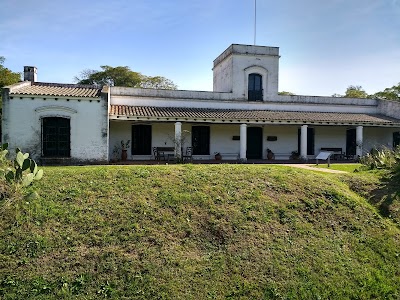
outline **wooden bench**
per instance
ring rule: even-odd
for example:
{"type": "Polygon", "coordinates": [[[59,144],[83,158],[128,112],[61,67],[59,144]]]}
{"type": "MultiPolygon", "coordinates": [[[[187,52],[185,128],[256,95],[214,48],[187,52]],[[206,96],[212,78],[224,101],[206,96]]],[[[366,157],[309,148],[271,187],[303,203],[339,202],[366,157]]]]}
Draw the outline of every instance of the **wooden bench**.
{"type": "Polygon", "coordinates": [[[153,153],[155,160],[161,161],[159,160],[165,160],[169,161],[175,157],[175,148],[173,147],[153,147],[153,153]]]}
{"type": "Polygon", "coordinates": [[[234,159],[235,160],[239,160],[240,154],[238,153],[232,153],[222,152],[218,152],[221,154],[223,160],[225,156],[226,157],[230,157],[234,159]]]}

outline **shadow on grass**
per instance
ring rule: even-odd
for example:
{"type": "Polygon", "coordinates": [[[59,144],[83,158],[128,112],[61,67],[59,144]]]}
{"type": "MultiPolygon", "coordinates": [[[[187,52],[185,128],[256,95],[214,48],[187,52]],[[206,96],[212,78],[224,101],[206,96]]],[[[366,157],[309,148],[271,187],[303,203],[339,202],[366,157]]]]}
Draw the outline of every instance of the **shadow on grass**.
{"type": "Polygon", "coordinates": [[[397,172],[389,173],[385,176],[381,178],[381,181],[379,186],[370,193],[369,202],[377,208],[381,216],[383,217],[392,219],[399,227],[400,225],[400,170],[397,170],[397,172]]]}

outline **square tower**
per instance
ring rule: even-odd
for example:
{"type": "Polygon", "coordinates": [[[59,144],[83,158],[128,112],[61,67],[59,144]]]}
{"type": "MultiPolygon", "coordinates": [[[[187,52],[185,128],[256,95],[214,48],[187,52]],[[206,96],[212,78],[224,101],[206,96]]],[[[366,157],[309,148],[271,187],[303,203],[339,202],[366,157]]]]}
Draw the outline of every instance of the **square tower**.
{"type": "Polygon", "coordinates": [[[227,92],[232,93],[239,99],[254,101],[265,101],[269,98],[277,95],[278,91],[279,61],[279,47],[273,47],[233,44],[214,60],[213,75],[213,92],[227,92]]]}

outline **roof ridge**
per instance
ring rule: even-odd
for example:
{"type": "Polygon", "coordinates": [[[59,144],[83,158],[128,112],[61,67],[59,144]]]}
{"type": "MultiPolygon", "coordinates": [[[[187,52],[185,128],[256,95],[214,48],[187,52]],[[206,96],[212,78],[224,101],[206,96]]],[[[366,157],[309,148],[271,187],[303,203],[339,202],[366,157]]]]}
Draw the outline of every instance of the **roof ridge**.
{"type": "Polygon", "coordinates": [[[77,84],[73,84],[57,83],[39,82],[35,82],[31,85],[36,86],[47,86],[52,87],[71,88],[81,88],[96,89],[100,90],[103,88],[100,86],[93,85],[77,84]]]}

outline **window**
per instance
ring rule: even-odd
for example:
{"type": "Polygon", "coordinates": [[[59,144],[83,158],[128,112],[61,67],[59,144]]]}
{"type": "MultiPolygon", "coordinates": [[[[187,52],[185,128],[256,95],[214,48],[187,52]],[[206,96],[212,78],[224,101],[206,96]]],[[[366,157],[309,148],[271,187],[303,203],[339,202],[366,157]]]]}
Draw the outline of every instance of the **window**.
{"type": "Polygon", "coordinates": [[[259,74],[251,73],[253,74],[249,74],[248,81],[248,100],[251,101],[262,101],[263,99],[262,79],[262,76],[259,74]]]}
{"type": "Polygon", "coordinates": [[[70,119],[58,117],[48,117],[42,119],[42,141],[43,157],[70,157],[70,119]]]}
{"type": "Polygon", "coordinates": [[[132,125],[132,143],[131,154],[134,155],[151,155],[152,153],[151,148],[152,134],[151,125],[132,125]]]}
{"type": "Polygon", "coordinates": [[[192,126],[192,139],[193,155],[209,155],[210,153],[210,127],[208,126],[192,126]]]}

